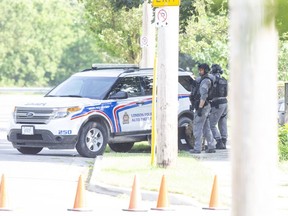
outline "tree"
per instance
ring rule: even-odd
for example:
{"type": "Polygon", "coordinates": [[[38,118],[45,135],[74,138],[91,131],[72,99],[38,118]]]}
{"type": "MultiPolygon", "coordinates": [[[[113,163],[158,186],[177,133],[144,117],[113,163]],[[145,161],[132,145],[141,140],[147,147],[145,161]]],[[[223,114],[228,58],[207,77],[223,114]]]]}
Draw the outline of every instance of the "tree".
{"type": "Polygon", "coordinates": [[[107,59],[111,63],[138,63],[140,60],[140,48],[139,44],[141,28],[142,16],[142,12],[140,8],[134,8],[128,11],[124,9],[120,9],[116,11],[110,1],[106,0],[86,0],[82,2],[84,2],[86,13],[87,26],[92,32],[97,41],[97,45],[100,47],[102,52],[107,53],[107,57],[108,56],[112,57],[107,59]]]}
{"type": "Polygon", "coordinates": [[[13,85],[22,86],[39,86],[56,85],[72,73],[84,67],[90,66],[95,61],[102,61],[99,53],[96,48],[95,43],[93,38],[85,33],[81,19],[83,8],[73,0],[68,1],[64,0],[53,0],[49,1],[37,0],[17,0],[13,1],[3,0],[0,3],[0,59],[1,57],[0,68],[1,74],[0,79],[0,83],[5,86],[13,85]]]}
{"type": "Polygon", "coordinates": [[[287,63],[288,55],[288,41],[287,39],[285,40],[280,40],[279,45],[279,52],[278,69],[278,80],[284,81],[288,81],[288,61],[287,63]]]}
{"type": "Polygon", "coordinates": [[[71,42],[71,32],[68,27],[73,18],[72,14],[67,13],[67,4],[63,1],[44,2],[39,0],[34,0],[32,4],[27,4],[26,0],[10,1],[4,0],[0,2],[2,26],[0,36],[4,47],[0,50],[3,61],[0,68],[5,75],[2,80],[11,84],[26,85],[32,84],[41,86],[46,84],[47,80],[55,75],[59,60],[62,54],[62,49],[71,42]],[[54,16],[53,10],[55,10],[65,18],[58,16],[54,16]],[[64,25],[58,25],[61,21],[64,25]]]}
{"type": "Polygon", "coordinates": [[[193,14],[188,25],[186,28],[186,33],[180,35],[180,51],[183,53],[190,54],[193,58],[196,63],[205,62],[209,64],[217,63],[223,67],[227,73],[228,65],[228,21],[227,12],[224,8],[217,10],[217,14],[208,10],[206,5],[200,4],[200,2],[195,5],[198,16],[193,14]]]}

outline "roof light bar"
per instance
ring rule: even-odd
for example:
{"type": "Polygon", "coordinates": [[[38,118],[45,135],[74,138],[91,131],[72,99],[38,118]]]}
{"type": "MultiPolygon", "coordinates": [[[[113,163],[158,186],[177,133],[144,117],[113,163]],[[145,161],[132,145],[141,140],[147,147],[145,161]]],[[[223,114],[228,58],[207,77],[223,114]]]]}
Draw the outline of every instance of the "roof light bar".
{"type": "Polygon", "coordinates": [[[133,64],[92,64],[92,69],[96,70],[103,69],[125,69],[129,68],[133,69],[131,68],[138,69],[139,67],[140,66],[133,64]]]}

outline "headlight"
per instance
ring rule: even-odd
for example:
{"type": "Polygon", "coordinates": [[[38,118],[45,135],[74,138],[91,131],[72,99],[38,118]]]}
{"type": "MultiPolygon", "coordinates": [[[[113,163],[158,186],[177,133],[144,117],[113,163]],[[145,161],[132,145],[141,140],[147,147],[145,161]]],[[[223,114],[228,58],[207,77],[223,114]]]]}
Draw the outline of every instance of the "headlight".
{"type": "Polygon", "coordinates": [[[64,108],[60,108],[56,110],[55,109],[54,115],[54,119],[60,118],[64,118],[70,114],[71,113],[76,112],[82,109],[80,108],[82,107],[76,106],[74,107],[64,108]]]}
{"type": "Polygon", "coordinates": [[[12,115],[13,115],[14,122],[15,120],[16,122],[16,117],[17,109],[15,105],[12,115]]]}

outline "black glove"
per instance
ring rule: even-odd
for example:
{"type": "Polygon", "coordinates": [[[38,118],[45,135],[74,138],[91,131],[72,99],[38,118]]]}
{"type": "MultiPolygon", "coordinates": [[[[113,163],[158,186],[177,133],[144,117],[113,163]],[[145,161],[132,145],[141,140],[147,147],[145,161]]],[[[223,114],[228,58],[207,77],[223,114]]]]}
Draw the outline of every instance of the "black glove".
{"type": "Polygon", "coordinates": [[[197,113],[197,114],[200,118],[202,116],[202,112],[203,108],[198,108],[197,113]]]}

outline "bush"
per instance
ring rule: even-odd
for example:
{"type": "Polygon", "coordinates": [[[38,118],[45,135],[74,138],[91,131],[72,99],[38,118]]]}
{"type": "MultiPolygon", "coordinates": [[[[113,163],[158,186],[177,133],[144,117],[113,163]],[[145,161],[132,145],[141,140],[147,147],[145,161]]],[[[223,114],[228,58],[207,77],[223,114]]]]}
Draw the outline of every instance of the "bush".
{"type": "Polygon", "coordinates": [[[278,140],[279,156],[279,160],[282,161],[288,161],[288,124],[286,124],[284,125],[279,127],[278,134],[278,140]]]}

